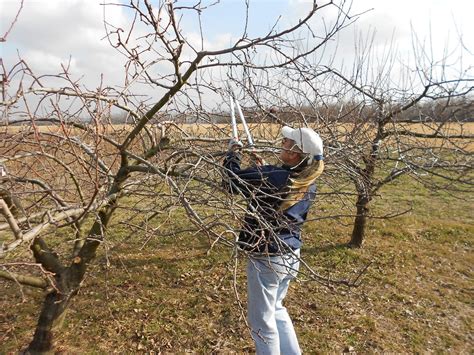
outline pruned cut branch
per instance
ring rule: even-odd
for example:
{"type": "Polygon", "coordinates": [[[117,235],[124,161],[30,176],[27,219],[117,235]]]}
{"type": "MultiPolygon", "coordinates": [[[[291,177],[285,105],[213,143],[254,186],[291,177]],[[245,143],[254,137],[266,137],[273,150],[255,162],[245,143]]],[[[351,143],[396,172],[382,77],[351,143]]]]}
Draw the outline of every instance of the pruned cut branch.
{"type": "Polygon", "coordinates": [[[1,197],[0,200],[0,208],[2,215],[6,218],[7,222],[11,229],[16,240],[22,240],[23,238],[23,234],[17,223],[17,222],[15,218],[11,212],[9,207],[6,203],[1,197]]]}
{"type": "Polygon", "coordinates": [[[37,288],[45,289],[51,284],[42,278],[28,275],[24,275],[4,270],[0,270],[0,278],[13,281],[23,285],[29,286],[37,288]]]}

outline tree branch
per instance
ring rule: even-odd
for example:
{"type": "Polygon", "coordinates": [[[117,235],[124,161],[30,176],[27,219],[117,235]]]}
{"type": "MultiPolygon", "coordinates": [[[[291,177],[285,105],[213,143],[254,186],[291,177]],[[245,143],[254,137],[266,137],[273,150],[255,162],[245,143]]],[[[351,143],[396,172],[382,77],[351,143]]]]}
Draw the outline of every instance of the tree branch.
{"type": "Polygon", "coordinates": [[[23,275],[16,273],[8,271],[2,270],[0,270],[0,278],[1,278],[17,282],[18,283],[24,285],[38,288],[45,289],[49,286],[49,283],[43,279],[42,278],[29,275],[23,275]]]}

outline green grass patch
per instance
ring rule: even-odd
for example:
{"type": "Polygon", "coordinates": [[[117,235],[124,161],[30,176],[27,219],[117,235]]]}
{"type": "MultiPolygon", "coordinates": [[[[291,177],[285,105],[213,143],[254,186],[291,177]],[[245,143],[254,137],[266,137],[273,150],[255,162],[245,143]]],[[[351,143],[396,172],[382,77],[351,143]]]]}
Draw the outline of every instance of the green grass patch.
{"type": "MultiPolygon", "coordinates": [[[[304,227],[303,258],[316,273],[336,279],[354,279],[367,263],[371,264],[356,288],[338,287],[330,289],[310,279],[306,270],[290,287],[287,306],[293,320],[303,350],[307,353],[340,353],[346,351],[361,353],[447,353],[470,353],[473,347],[472,332],[474,324],[472,276],[474,220],[469,199],[460,199],[444,192],[437,194],[409,181],[401,180],[396,184],[405,184],[403,190],[397,185],[385,187],[370,210],[374,216],[382,216],[412,207],[410,212],[396,218],[370,220],[366,240],[362,249],[351,249],[347,247],[351,232],[351,206],[343,206],[329,197],[320,199],[310,216],[315,219],[304,227]],[[337,213],[347,215],[336,219],[317,219],[337,213]]],[[[176,208],[167,222],[163,224],[164,215],[149,221],[146,228],[138,228],[139,215],[119,213],[115,218],[103,247],[87,275],[82,288],[71,306],[63,328],[57,339],[57,349],[66,353],[129,353],[144,352],[185,353],[252,353],[253,347],[241,307],[246,308],[245,260],[240,258],[234,275],[233,250],[221,245],[211,246],[205,234],[191,230],[183,209],[176,208]]],[[[42,298],[42,292],[1,280],[0,306],[4,310],[0,316],[0,342],[4,353],[17,352],[25,346],[31,338],[42,298]]],[[[203,211],[207,218],[215,218],[213,209],[203,211]]],[[[70,238],[66,230],[58,235],[60,240],[70,238]]]]}

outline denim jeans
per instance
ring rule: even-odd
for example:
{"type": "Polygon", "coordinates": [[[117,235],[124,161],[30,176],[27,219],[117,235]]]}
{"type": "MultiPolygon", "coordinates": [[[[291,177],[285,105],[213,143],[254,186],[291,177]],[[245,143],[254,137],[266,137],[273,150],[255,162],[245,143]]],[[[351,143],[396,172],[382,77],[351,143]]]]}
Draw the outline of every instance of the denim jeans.
{"type": "Polygon", "coordinates": [[[286,355],[295,354],[301,354],[301,352],[293,325],[288,313],[282,302],[286,295],[290,281],[295,277],[299,268],[299,261],[300,249],[293,253],[280,256],[251,256],[248,261],[247,268],[248,312],[248,319],[258,355],[269,354],[282,354],[286,355]]]}

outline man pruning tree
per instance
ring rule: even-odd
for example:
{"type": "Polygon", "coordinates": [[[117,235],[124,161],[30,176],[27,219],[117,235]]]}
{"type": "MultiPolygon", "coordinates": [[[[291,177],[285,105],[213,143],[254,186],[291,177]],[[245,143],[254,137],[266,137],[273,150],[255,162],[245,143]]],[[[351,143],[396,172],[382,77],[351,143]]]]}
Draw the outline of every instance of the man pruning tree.
{"type": "Polygon", "coordinates": [[[257,354],[300,354],[301,352],[291,319],[282,303],[286,295],[290,281],[298,273],[301,242],[301,228],[307,217],[308,212],[316,193],[315,181],[324,170],[323,155],[323,143],[319,135],[310,128],[301,128],[295,129],[285,126],[281,132],[283,139],[279,158],[282,166],[264,165],[257,159],[257,166],[241,169],[241,149],[243,145],[235,136],[229,143],[229,150],[224,160],[228,180],[226,185],[232,193],[244,195],[248,200],[248,209],[242,226],[239,232],[238,244],[241,249],[248,253],[247,276],[248,306],[248,319],[257,354]]]}

